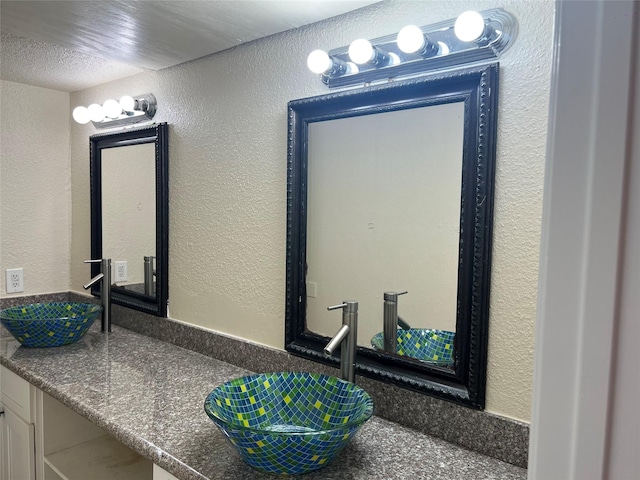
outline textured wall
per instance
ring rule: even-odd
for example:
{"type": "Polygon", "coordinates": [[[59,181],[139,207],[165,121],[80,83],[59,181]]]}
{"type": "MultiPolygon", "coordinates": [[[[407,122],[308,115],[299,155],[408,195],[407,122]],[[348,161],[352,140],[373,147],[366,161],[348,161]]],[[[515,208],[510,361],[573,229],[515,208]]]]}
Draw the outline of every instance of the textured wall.
{"type": "Polygon", "coordinates": [[[71,182],[69,162],[69,125],[66,120],[69,112],[69,94],[62,92],[5,81],[1,81],[0,86],[0,297],[65,291],[69,288],[70,210],[71,182]],[[24,268],[24,293],[6,294],[6,268],[24,268]]]}
{"type": "MultiPolygon", "coordinates": [[[[360,36],[372,38],[398,31],[405,23],[425,24],[453,17],[468,8],[483,9],[501,6],[513,13],[519,21],[519,37],[501,59],[500,102],[490,327],[487,410],[524,420],[529,420],[542,191],[552,47],[553,1],[515,1],[386,2],[318,24],[280,34],[172,68],[152,73],[144,73],[71,95],[73,106],[128,94],[155,93],[160,105],[155,120],[170,123],[170,317],[274,347],[284,348],[287,101],[328,92],[325,86],[306,69],[306,56],[313,48],[337,48],[360,36]]],[[[73,197],[72,286],[77,291],[88,277],[88,268],[80,263],[89,252],[88,136],[96,132],[92,126],[73,125],[71,140],[73,197]]]]}

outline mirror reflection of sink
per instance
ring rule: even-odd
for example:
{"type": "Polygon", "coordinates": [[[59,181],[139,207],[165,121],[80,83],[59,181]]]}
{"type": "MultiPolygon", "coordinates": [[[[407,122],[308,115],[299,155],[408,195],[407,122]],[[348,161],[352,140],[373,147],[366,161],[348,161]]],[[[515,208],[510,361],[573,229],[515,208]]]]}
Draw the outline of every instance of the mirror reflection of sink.
{"type": "Polygon", "coordinates": [[[206,398],[204,408],[206,413],[240,454],[245,462],[259,471],[278,474],[300,474],[319,469],[329,464],[373,413],[373,401],[367,392],[355,384],[331,376],[301,372],[275,372],[238,378],[217,387],[206,398]]]}
{"type": "MultiPolygon", "coordinates": [[[[455,332],[433,329],[399,329],[396,331],[397,335],[396,354],[409,357],[420,360],[424,362],[441,366],[453,367],[453,345],[455,332]]],[[[382,331],[372,337],[371,344],[376,350],[384,350],[384,336],[382,331]]]]}
{"type": "Polygon", "coordinates": [[[65,345],[76,342],[82,338],[102,311],[102,306],[89,303],[62,302],[27,304],[9,308],[0,311],[0,320],[3,326],[25,347],[52,347],[65,345]]]}

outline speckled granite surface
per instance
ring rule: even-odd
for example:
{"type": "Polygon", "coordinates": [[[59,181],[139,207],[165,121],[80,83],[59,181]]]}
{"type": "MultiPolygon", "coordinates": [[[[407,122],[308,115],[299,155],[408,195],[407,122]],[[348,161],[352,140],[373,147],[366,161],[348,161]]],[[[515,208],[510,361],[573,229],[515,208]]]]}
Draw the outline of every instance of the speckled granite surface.
{"type": "MultiPolygon", "coordinates": [[[[374,399],[378,416],[462,446],[468,449],[526,468],[528,457],[529,426],[521,422],[462,406],[358,375],[357,383],[365,388],[374,399]]],[[[285,370],[300,370],[335,375],[340,375],[337,369],[289,354],[282,351],[250,343],[168,319],[160,318],[114,305],[112,314],[114,323],[142,334],[174,344],[258,373],[285,370]]],[[[71,294],[73,300],[82,300],[82,296],[71,294]]]]}
{"type": "MultiPolygon", "coordinates": [[[[204,398],[216,386],[230,379],[247,374],[247,370],[116,326],[111,334],[102,334],[97,322],[80,342],[63,347],[48,349],[26,349],[10,336],[0,341],[0,362],[42,390],[112,434],[123,443],[181,479],[270,479],[275,477],[258,473],[247,467],[202,410],[204,398]]],[[[374,416],[334,462],[326,468],[302,477],[308,479],[365,479],[378,478],[393,479],[422,478],[525,479],[526,470],[462,448],[374,416]]]]}

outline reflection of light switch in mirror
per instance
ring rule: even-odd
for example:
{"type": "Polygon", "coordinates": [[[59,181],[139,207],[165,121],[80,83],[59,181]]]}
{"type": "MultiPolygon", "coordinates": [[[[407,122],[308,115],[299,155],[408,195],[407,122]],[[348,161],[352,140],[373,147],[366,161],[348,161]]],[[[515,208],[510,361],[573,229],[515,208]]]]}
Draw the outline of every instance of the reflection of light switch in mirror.
{"type": "Polygon", "coordinates": [[[115,282],[122,282],[127,281],[127,261],[116,261],[115,264],[115,282]]]}
{"type": "Polygon", "coordinates": [[[317,292],[317,283],[315,282],[311,282],[307,281],[306,284],[306,289],[307,297],[316,298],[317,292]]]}

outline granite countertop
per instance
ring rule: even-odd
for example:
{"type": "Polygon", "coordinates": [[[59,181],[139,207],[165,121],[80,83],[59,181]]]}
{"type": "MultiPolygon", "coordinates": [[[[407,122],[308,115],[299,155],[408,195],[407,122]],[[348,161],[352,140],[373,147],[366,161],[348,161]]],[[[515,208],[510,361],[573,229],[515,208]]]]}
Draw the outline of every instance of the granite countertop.
{"type": "MultiPolygon", "coordinates": [[[[261,474],[247,466],[203,411],[204,399],[211,390],[229,380],[252,372],[188,350],[115,326],[110,334],[102,334],[97,321],[84,338],[75,344],[51,349],[28,349],[23,347],[4,330],[0,345],[0,363],[111,434],[123,443],[181,479],[274,479],[272,475],[261,474]]],[[[475,453],[374,416],[360,431],[333,463],[318,471],[296,478],[332,480],[432,478],[526,479],[526,470],[487,456],[475,453]]]]}

